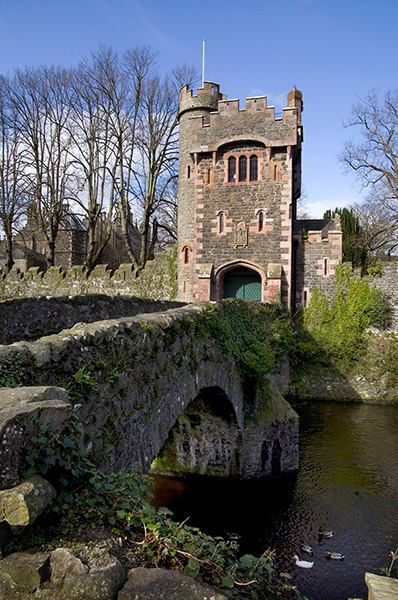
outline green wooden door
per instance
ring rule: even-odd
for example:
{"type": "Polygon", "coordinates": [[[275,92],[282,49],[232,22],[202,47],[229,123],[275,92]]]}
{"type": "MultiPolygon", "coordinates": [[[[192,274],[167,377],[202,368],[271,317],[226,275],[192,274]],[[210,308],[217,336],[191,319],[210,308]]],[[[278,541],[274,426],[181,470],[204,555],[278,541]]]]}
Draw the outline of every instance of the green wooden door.
{"type": "Polygon", "coordinates": [[[259,274],[247,268],[242,267],[227,273],[224,279],[223,298],[227,298],[231,297],[236,298],[250,299],[258,301],[261,301],[261,278],[259,274]]]}

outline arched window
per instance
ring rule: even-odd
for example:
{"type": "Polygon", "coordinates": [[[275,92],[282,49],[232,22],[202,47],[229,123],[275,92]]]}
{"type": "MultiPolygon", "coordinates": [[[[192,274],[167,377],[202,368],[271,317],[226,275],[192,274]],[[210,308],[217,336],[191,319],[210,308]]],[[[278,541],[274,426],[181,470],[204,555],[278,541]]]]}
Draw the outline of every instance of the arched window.
{"type": "Polygon", "coordinates": [[[190,250],[189,246],[185,246],[183,249],[183,263],[185,264],[189,264],[190,262],[190,250]]]}
{"type": "Polygon", "coordinates": [[[251,155],[250,158],[250,181],[257,181],[258,177],[258,157],[255,155],[251,155]]]}
{"type": "Polygon", "coordinates": [[[239,182],[243,182],[247,180],[247,160],[246,156],[243,155],[239,157],[239,182]]]}
{"type": "Polygon", "coordinates": [[[263,211],[259,211],[258,214],[258,231],[261,232],[264,230],[264,213],[263,211]]]}
{"type": "Polygon", "coordinates": [[[231,155],[228,159],[228,182],[235,182],[236,178],[236,158],[232,156],[231,155]]]}
{"type": "Polygon", "coordinates": [[[225,227],[225,216],[223,212],[222,212],[218,214],[218,233],[220,234],[224,233],[225,227]]]}

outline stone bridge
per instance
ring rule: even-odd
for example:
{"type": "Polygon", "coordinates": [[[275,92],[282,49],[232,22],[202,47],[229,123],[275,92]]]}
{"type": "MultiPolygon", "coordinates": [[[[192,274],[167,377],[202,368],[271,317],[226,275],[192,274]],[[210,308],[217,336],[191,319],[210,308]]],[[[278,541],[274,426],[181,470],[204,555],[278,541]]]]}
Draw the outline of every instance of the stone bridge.
{"type": "MultiPolygon", "coordinates": [[[[289,382],[284,361],[264,379],[264,385],[255,389],[232,354],[225,351],[209,333],[212,320],[217,312],[218,303],[181,306],[167,309],[160,303],[156,312],[86,323],[77,323],[72,327],[33,341],[20,341],[0,347],[0,376],[4,382],[8,377],[23,386],[20,393],[27,395],[26,387],[34,393],[37,386],[67,388],[70,402],[77,405],[78,417],[84,428],[84,441],[94,461],[105,471],[139,465],[145,473],[151,469],[162,473],[181,474],[193,473],[229,477],[249,478],[292,471],[298,468],[298,417],[282,396],[289,382]]],[[[19,391],[15,388],[10,394],[17,398],[19,391]]]]}

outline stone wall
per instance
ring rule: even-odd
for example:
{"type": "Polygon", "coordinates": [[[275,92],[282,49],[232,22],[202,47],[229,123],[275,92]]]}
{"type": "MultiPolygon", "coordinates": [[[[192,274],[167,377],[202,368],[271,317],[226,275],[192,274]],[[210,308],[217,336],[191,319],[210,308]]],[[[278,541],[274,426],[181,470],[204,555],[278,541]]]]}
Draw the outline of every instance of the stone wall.
{"type": "Polygon", "coordinates": [[[0,344],[8,344],[20,340],[30,340],[71,328],[78,322],[89,323],[96,321],[106,320],[129,316],[134,316],[140,313],[152,313],[184,305],[182,303],[170,301],[147,299],[132,297],[88,294],[77,296],[43,297],[36,298],[30,297],[1,301],[0,306],[0,344]]]}
{"type": "Polygon", "coordinates": [[[294,244],[294,267],[295,307],[306,306],[310,303],[312,291],[316,288],[325,294],[329,301],[333,300],[336,289],[335,274],[336,266],[342,261],[342,234],[340,225],[332,220],[300,220],[295,222],[294,244]]]}
{"type": "Polygon", "coordinates": [[[0,275],[0,300],[15,298],[47,296],[72,296],[86,294],[100,294],[130,296],[166,300],[173,300],[176,296],[177,290],[176,275],[176,249],[173,245],[164,252],[158,253],[153,261],[148,262],[145,269],[137,277],[131,264],[122,264],[116,271],[112,271],[107,265],[99,265],[88,275],[82,266],[75,266],[65,273],[60,266],[50,268],[44,274],[37,267],[29,269],[26,273],[22,273],[18,269],[14,269],[6,275],[0,275]]]}
{"type": "Polygon", "coordinates": [[[388,299],[391,306],[391,329],[398,332],[398,261],[393,261],[389,262],[382,262],[382,277],[375,277],[373,280],[377,288],[384,292],[388,299]]]}

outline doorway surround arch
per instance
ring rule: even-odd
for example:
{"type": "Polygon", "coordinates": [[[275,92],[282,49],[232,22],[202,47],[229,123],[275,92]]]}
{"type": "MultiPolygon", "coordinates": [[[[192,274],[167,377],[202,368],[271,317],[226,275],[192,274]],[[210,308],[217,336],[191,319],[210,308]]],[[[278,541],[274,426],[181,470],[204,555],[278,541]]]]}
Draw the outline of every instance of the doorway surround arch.
{"type": "Polygon", "coordinates": [[[220,266],[215,273],[214,294],[214,300],[220,300],[224,298],[224,289],[225,277],[232,274],[233,271],[237,271],[239,269],[246,269],[260,276],[261,284],[261,302],[265,302],[266,293],[267,279],[266,272],[259,266],[254,263],[248,261],[236,260],[220,266]]]}

